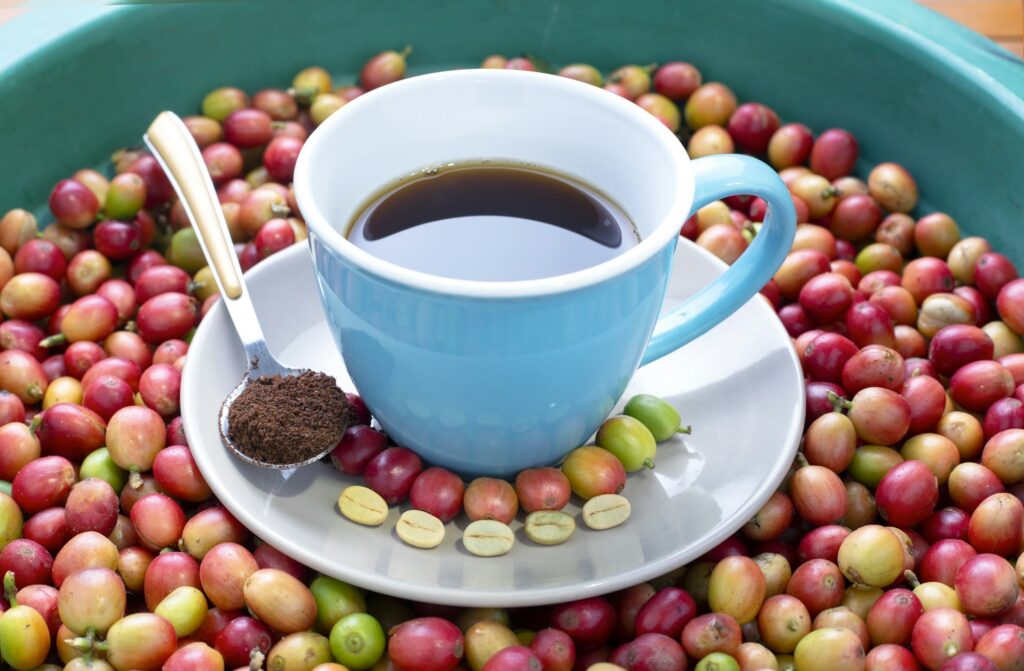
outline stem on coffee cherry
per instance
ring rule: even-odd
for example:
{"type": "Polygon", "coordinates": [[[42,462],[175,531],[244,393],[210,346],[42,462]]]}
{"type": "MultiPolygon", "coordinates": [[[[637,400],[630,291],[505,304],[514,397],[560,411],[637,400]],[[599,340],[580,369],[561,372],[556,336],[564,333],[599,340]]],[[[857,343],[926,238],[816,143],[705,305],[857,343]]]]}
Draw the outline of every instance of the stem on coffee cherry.
{"type": "Polygon", "coordinates": [[[849,410],[853,407],[853,403],[832,391],[827,391],[826,396],[827,400],[832,404],[835,412],[841,413],[845,410],[849,410]]]}
{"type": "Polygon", "coordinates": [[[15,579],[15,575],[13,571],[7,571],[4,576],[3,582],[4,592],[10,607],[13,608],[18,605],[16,598],[17,589],[15,579]]]}
{"type": "Polygon", "coordinates": [[[315,96],[320,92],[318,88],[314,87],[307,87],[301,88],[289,87],[286,92],[290,95],[295,98],[298,103],[302,105],[306,105],[310,104],[315,96]]]}
{"type": "Polygon", "coordinates": [[[904,570],[904,577],[911,586],[913,590],[921,585],[920,581],[914,572],[910,570],[904,570]]]}
{"type": "Polygon", "coordinates": [[[681,425],[677,427],[674,431],[675,433],[679,433],[688,435],[692,434],[692,425],[681,425]]]}
{"type": "Polygon", "coordinates": [[[76,637],[63,641],[77,651],[82,652],[86,660],[91,659],[93,653],[97,646],[95,627],[89,627],[86,631],[86,635],[81,637],[76,637]]]}
{"type": "Polygon", "coordinates": [[[39,343],[41,347],[49,349],[48,348],[65,344],[67,340],[66,336],[62,333],[58,333],[42,339],[39,343]]]}
{"type": "Polygon", "coordinates": [[[805,455],[801,452],[797,452],[795,459],[796,462],[799,467],[802,468],[810,466],[810,464],[805,455]]]}

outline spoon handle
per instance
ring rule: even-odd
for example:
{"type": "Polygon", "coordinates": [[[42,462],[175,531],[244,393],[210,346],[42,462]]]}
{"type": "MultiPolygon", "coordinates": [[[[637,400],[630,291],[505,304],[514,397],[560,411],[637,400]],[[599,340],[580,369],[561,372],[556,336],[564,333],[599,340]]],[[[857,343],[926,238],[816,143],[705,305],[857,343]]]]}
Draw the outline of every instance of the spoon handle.
{"type": "Polygon", "coordinates": [[[220,290],[221,296],[250,361],[258,361],[269,355],[249,294],[243,281],[240,267],[212,180],[193,137],[179,117],[169,110],[159,114],[149,127],[144,137],[146,143],[169,178],[197,235],[202,251],[220,290]]]}

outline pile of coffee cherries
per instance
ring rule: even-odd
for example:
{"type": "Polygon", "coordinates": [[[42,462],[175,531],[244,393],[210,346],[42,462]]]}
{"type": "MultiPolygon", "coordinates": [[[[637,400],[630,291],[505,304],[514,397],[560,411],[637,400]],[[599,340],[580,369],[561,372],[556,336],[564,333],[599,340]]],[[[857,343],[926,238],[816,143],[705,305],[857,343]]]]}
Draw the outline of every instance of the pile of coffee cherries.
{"type": "MultiPolygon", "coordinates": [[[[801,222],[792,252],[763,292],[792,336],[807,377],[807,428],[799,457],[784,485],[738,533],[686,568],[616,593],[543,608],[450,608],[371,594],[309,570],[251,534],[215,500],[192,458],[179,416],[180,377],[192,331],[218,297],[194,234],[154,158],[135,148],[118,151],[107,171],[82,169],[54,186],[42,226],[28,210],[13,210],[0,217],[0,569],[4,587],[0,656],[13,669],[220,671],[224,669],[426,671],[684,671],[867,671],[1014,671],[1024,668],[1024,409],[1024,284],[1012,262],[979,237],[963,237],[952,217],[939,213],[911,217],[917,201],[916,183],[902,166],[883,162],[861,179],[852,176],[858,145],[851,133],[782,123],[766,104],[739,104],[728,86],[704,82],[695,66],[677,61],[654,68],[629,64],[605,77],[591,65],[573,64],[558,71],[632,99],[678,134],[693,157],[739,150],[768,159],[789,186],[801,222]]],[[[290,184],[296,156],[311,129],[356,96],[404,76],[406,54],[388,50],[367,61],[356,84],[337,87],[322,67],[303,69],[287,89],[216,89],[202,99],[201,114],[185,119],[212,173],[242,265],[246,268],[306,237],[290,184]]],[[[766,205],[756,198],[737,197],[707,206],[682,225],[682,234],[731,263],[757,233],[766,205]]],[[[483,66],[538,69],[536,60],[491,56],[483,66]]]]}

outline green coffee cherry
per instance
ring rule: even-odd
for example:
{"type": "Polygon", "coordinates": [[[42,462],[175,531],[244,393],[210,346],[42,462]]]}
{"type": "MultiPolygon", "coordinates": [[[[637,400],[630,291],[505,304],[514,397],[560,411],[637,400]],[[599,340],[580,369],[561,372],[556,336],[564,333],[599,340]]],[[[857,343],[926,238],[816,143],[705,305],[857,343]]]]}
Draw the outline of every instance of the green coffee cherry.
{"type": "Polygon", "coordinates": [[[355,613],[365,612],[366,608],[364,597],[361,590],[348,584],[330,577],[321,575],[310,584],[310,589],[317,605],[317,629],[325,634],[329,633],[337,622],[346,616],[355,613]]]}
{"type": "Polygon", "coordinates": [[[622,463],[627,472],[633,472],[645,467],[653,468],[657,446],[655,438],[645,425],[635,418],[625,415],[608,418],[601,426],[597,433],[596,444],[614,454],[622,463]]]}
{"type": "Polygon", "coordinates": [[[631,398],[624,408],[625,414],[642,422],[658,442],[667,440],[677,433],[689,434],[692,429],[688,426],[682,426],[680,415],[674,407],[662,399],[649,394],[640,394],[631,398]]]}
{"type": "Polygon", "coordinates": [[[330,631],[330,646],[333,657],[343,665],[354,671],[370,669],[381,659],[385,650],[385,635],[380,623],[372,616],[366,613],[353,613],[337,621],[330,631]]]}
{"type": "Polygon", "coordinates": [[[117,465],[111,457],[107,448],[103,447],[96,450],[87,455],[80,466],[80,480],[92,477],[101,479],[107,482],[115,492],[120,492],[128,481],[129,473],[117,465]]]}

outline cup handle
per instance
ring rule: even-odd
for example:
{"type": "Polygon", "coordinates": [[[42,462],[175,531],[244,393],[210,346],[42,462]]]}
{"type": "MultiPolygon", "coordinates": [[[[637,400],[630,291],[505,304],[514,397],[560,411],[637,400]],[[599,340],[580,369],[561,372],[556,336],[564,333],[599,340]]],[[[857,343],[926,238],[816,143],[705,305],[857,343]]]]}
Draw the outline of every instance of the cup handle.
{"type": "Polygon", "coordinates": [[[732,195],[749,194],[763,198],[768,205],[765,221],[754,241],[735,263],[709,285],[674,308],[659,319],[641,361],[641,366],[661,358],[711,329],[741,307],[768,282],[789,252],[795,235],[796,213],[788,189],[776,173],[766,164],[749,156],[731,154],[705,157],[691,161],[696,185],[692,212],[718,199],[732,195]]]}

